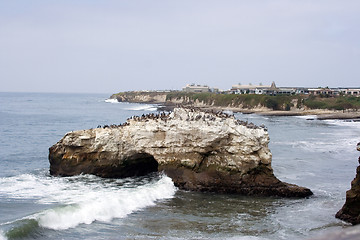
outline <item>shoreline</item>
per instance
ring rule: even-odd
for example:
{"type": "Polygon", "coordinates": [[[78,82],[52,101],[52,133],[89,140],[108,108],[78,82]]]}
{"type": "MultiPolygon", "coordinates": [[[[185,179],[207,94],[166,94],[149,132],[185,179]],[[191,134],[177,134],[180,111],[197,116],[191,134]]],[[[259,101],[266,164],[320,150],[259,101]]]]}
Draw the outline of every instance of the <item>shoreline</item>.
{"type": "MultiPolygon", "coordinates": [[[[256,114],[264,116],[303,116],[314,115],[319,120],[355,120],[360,122],[360,111],[341,111],[331,110],[317,109],[299,110],[299,109],[287,111],[279,111],[262,108],[252,109],[247,109],[230,107],[208,106],[194,106],[194,107],[202,109],[220,111],[231,111],[235,113],[250,114],[256,114]]],[[[162,111],[171,111],[177,104],[156,103],[155,104],[161,104],[158,106],[158,110],[162,111]]],[[[146,104],[153,104],[155,103],[147,102],[146,104]]]]}
{"type": "Polygon", "coordinates": [[[111,94],[110,99],[116,99],[120,102],[155,104],[159,105],[158,108],[159,111],[170,111],[175,107],[192,107],[206,110],[223,111],[231,111],[235,113],[252,114],[256,114],[266,116],[298,116],[315,115],[317,119],[322,120],[330,119],[351,120],[360,120],[360,106],[352,102],[348,99],[341,99],[344,103],[340,105],[331,98],[327,99],[313,99],[309,100],[311,104],[308,106],[304,103],[309,97],[298,98],[286,96],[275,98],[264,99],[256,95],[249,95],[247,99],[232,95],[208,95],[192,93],[180,93],[174,94],[166,92],[134,92],[126,93],[111,94]],[[318,108],[311,108],[310,106],[323,106],[318,108]],[[344,110],[345,106],[349,106],[344,110]],[[335,109],[343,109],[341,110],[333,110],[335,109]]]}

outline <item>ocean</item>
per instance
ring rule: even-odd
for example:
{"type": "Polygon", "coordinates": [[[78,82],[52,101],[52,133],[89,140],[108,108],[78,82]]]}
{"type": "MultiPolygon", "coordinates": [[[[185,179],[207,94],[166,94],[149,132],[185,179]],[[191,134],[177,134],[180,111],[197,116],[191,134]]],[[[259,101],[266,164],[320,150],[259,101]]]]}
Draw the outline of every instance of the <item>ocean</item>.
{"type": "Polygon", "coordinates": [[[317,120],[315,116],[292,117],[268,117],[251,114],[234,114],[237,118],[260,125],[264,124],[268,129],[270,137],[269,147],[273,155],[272,165],[276,176],[283,181],[310,188],[314,192],[313,196],[303,199],[290,199],[270,197],[252,197],[233,195],[191,192],[179,190],[174,186],[170,178],[160,172],[141,177],[120,179],[103,179],[90,175],[83,175],[71,177],[54,177],[49,175],[48,148],[57,142],[69,131],[92,128],[102,125],[119,124],[124,122],[131,116],[158,111],[155,105],[143,104],[118,103],[107,99],[110,94],[4,93],[0,93],[0,239],[187,239],[239,239],[253,240],[276,239],[305,239],[325,233],[342,229],[350,225],[334,218],[335,214],[345,202],[345,193],[350,187],[350,182],[354,178],[359,154],[356,150],[356,145],[360,140],[360,122],[333,120],[317,120]]]}

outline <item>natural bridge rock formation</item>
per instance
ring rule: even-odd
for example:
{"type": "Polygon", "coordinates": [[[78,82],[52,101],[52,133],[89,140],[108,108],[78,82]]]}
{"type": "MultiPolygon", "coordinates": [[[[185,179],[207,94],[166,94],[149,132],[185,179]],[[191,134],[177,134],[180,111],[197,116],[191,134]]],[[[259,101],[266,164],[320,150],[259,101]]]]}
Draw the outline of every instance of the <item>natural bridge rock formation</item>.
{"type": "Polygon", "coordinates": [[[232,116],[223,113],[205,112],[193,109],[176,108],[171,114],[145,115],[129,119],[124,124],[67,133],[61,140],[49,149],[50,171],[51,175],[69,176],[83,173],[112,178],[137,176],[156,171],[164,171],[173,181],[176,186],[182,189],[251,195],[295,197],[304,197],[313,194],[309,189],[281,182],[274,175],[271,166],[272,155],[268,147],[269,137],[265,128],[237,120],[232,116]]]}

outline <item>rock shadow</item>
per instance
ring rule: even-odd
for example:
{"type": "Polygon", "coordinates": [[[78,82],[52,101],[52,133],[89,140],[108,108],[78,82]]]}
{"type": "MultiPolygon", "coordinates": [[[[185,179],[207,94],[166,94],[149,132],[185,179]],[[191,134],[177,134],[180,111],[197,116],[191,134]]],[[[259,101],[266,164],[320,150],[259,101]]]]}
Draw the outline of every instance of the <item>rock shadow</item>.
{"type": "Polygon", "coordinates": [[[121,177],[132,177],[143,176],[158,171],[158,163],[152,155],[144,153],[137,153],[125,159],[124,160],[121,168],[120,170],[119,168],[121,177]]]}

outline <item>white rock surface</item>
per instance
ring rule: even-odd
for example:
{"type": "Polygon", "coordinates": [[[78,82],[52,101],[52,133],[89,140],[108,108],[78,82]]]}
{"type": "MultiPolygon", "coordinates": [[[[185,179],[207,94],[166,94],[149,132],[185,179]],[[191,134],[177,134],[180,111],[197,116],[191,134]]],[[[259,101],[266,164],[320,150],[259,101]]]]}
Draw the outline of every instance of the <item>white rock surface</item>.
{"type": "MultiPolygon", "coordinates": [[[[125,126],[117,127],[100,128],[70,132],[61,141],[62,146],[81,146],[82,150],[86,149],[86,152],[110,152],[117,156],[119,160],[129,157],[136,153],[145,153],[153,156],[160,165],[168,163],[170,161],[179,161],[185,166],[192,166],[199,165],[203,159],[203,155],[210,154],[217,156],[208,159],[207,165],[213,164],[220,168],[235,170],[244,173],[248,172],[250,168],[257,167],[260,163],[270,167],[272,155],[268,147],[269,139],[267,131],[263,128],[258,127],[250,128],[245,125],[240,125],[238,121],[232,116],[226,116],[223,114],[214,114],[180,108],[176,108],[169,116],[164,116],[162,120],[156,117],[147,116],[142,119],[130,119],[125,126]],[[193,158],[189,159],[189,153],[193,158]]],[[[81,154],[77,155],[76,151],[71,154],[76,158],[81,158],[81,154]]]]}

